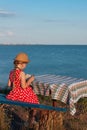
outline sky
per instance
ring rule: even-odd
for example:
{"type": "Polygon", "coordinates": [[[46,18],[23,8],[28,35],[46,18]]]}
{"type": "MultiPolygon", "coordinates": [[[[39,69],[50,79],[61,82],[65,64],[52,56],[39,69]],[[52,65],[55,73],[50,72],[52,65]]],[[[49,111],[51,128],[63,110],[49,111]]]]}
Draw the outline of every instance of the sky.
{"type": "Polygon", "coordinates": [[[0,0],[0,44],[61,44],[59,45],[66,44],[87,44],[87,0],[0,0]]]}

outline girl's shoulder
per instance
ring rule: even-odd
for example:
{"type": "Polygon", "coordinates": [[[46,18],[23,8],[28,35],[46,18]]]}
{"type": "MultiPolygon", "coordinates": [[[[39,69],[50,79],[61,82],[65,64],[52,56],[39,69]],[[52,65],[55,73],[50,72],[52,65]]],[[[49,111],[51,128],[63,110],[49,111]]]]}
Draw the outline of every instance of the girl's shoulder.
{"type": "Polygon", "coordinates": [[[10,71],[10,75],[12,73],[19,73],[23,71],[18,69],[13,69],[10,71]]]}

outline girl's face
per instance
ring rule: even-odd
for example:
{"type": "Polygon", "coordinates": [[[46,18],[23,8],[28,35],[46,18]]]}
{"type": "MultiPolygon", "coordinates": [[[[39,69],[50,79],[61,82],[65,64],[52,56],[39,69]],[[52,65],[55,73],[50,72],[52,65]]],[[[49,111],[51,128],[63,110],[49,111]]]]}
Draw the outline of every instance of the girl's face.
{"type": "Polygon", "coordinates": [[[25,69],[27,65],[27,63],[22,63],[21,66],[22,68],[20,69],[25,69]]]}

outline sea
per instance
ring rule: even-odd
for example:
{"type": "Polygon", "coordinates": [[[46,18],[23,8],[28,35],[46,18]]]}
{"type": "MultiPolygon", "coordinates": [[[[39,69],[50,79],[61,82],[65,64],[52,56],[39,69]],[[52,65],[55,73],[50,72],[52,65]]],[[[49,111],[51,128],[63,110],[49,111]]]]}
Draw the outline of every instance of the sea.
{"type": "Polygon", "coordinates": [[[25,71],[25,73],[33,75],[43,75],[47,74],[56,75],[67,76],[71,77],[82,78],[87,79],[87,45],[0,45],[0,88],[5,88],[7,84],[8,79],[10,70],[14,68],[13,62],[16,55],[21,52],[27,53],[29,57],[30,61],[30,63],[29,63],[24,71],[25,71]]]}

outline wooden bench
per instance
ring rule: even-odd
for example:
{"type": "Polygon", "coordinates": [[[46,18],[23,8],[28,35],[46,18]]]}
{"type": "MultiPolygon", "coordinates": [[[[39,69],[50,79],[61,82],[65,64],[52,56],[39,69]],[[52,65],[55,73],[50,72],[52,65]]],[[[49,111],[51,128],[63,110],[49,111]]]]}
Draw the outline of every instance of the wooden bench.
{"type": "Polygon", "coordinates": [[[27,102],[14,101],[6,99],[5,95],[6,96],[5,94],[0,94],[0,103],[3,104],[17,105],[20,106],[32,108],[36,108],[48,110],[58,111],[65,112],[68,110],[65,108],[56,107],[50,106],[39,104],[25,103],[27,102]]]}

